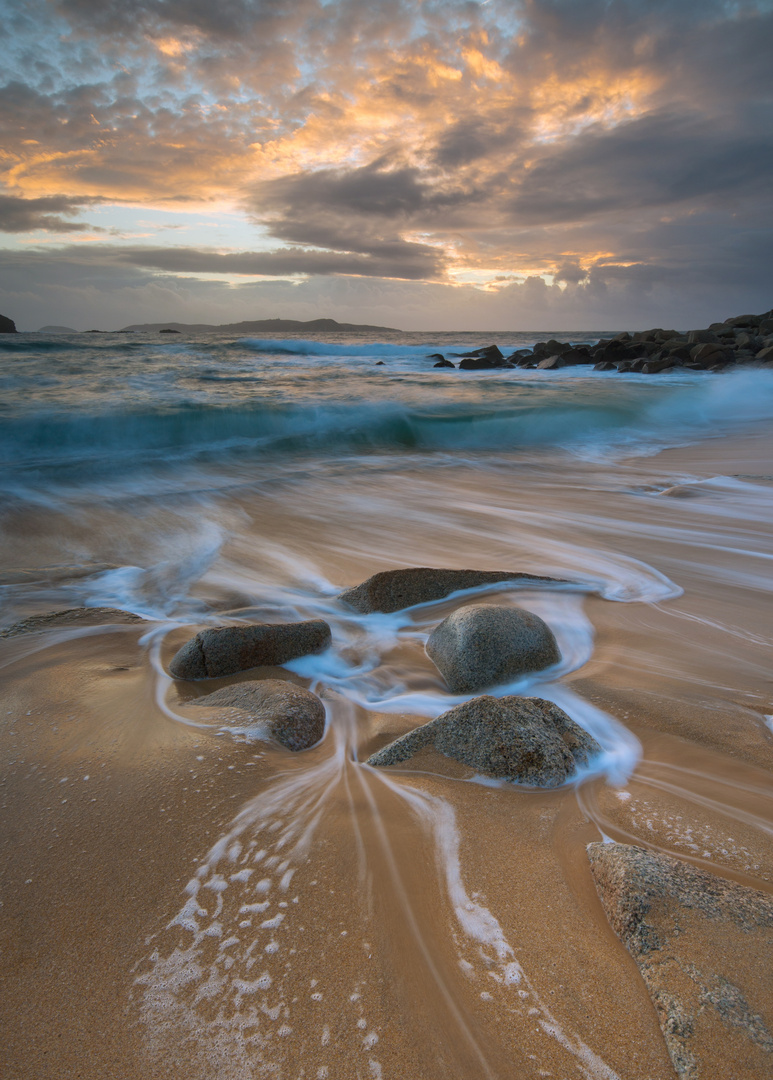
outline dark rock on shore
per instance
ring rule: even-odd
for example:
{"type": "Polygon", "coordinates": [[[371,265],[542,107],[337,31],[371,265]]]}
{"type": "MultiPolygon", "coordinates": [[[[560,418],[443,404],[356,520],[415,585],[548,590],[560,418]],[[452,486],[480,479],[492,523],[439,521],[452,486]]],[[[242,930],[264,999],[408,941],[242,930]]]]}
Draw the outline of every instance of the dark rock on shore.
{"type": "Polygon", "coordinates": [[[225,676],[260,666],[278,666],[305,655],[320,653],[332,643],[330,626],[322,620],[309,620],[300,623],[242,625],[208,629],[200,632],[177,652],[169,666],[170,672],[174,678],[194,680],[225,676]]]}
{"type": "Polygon", "coordinates": [[[550,583],[562,580],[548,577],[512,572],[442,569],[422,567],[385,571],[375,574],[359,585],[340,594],[339,599],[360,613],[391,613],[420,604],[437,601],[455,592],[498,583],[550,583]]]}
{"type": "Polygon", "coordinates": [[[455,365],[450,361],[443,358],[435,362],[433,366],[435,368],[450,368],[454,369],[455,365]]]}
{"type": "Polygon", "coordinates": [[[737,364],[770,363],[773,359],[773,310],[759,315],[748,315],[731,318],[721,323],[712,323],[708,329],[695,329],[683,333],[660,328],[632,333],[623,332],[610,338],[602,338],[591,346],[577,345],[552,339],[536,342],[532,349],[518,349],[505,359],[496,346],[475,350],[464,356],[459,365],[461,370],[488,370],[494,368],[537,368],[543,370],[558,370],[567,366],[594,365],[594,370],[656,374],[680,367],[690,370],[720,371],[737,364]]]}
{"type": "Polygon", "coordinates": [[[770,958],[773,945],[773,895],[734,883],[662,854],[618,843],[595,843],[588,846],[592,875],[609,922],[636,962],[653,1001],[676,1074],[689,1080],[713,1080],[720,1077],[760,1077],[769,1075],[773,1066],[773,1003],[770,991],[770,958]]]}
{"type": "Polygon", "coordinates": [[[521,674],[543,670],[560,661],[560,653],[553,633],[544,621],[530,612],[521,609],[484,604],[461,607],[445,619],[431,633],[426,645],[426,652],[443,676],[450,690],[455,693],[471,693],[509,681],[521,674]]]}
{"type": "Polygon", "coordinates": [[[30,617],[0,630],[0,638],[12,638],[26,634],[51,630],[66,629],[113,624],[128,624],[143,623],[148,621],[130,612],[104,607],[94,608],[78,607],[30,617]]]}
{"type": "Polygon", "coordinates": [[[18,332],[14,321],[4,315],[0,315],[0,333],[16,333],[18,332]]]}
{"type": "Polygon", "coordinates": [[[566,781],[578,767],[601,750],[597,742],[556,705],[544,699],[509,696],[499,698],[483,695],[457,706],[439,717],[399,738],[370,757],[368,765],[383,766],[402,764],[421,750],[429,747],[487,776],[544,787],[555,787],[566,781]]]}
{"type": "Polygon", "coordinates": [[[307,749],[320,741],[324,734],[325,724],[325,708],[320,699],[305,688],[280,680],[265,680],[252,682],[244,682],[217,690],[190,703],[196,706],[230,708],[237,709],[253,722],[263,727],[269,736],[291,751],[298,751],[307,749]]]}

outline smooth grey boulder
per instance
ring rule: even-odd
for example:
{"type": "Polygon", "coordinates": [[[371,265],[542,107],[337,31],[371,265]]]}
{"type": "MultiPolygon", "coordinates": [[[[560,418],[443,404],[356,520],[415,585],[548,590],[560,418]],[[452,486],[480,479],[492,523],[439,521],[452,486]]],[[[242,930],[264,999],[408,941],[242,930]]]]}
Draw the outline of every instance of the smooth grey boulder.
{"type": "Polygon", "coordinates": [[[688,1080],[714,1080],[721,1077],[753,1078],[769,1076],[773,1059],[773,1000],[770,993],[770,958],[773,945],[773,896],[722,878],[667,855],[624,844],[595,842],[588,846],[592,876],[609,923],[635,961],[651,997],[677,1075],[688,1080]]]}
{"type": "Polygon", "coordinates": [[[459,705],[437,718],[394,741],[371,756],[367,763],[373,766],[385,766],[403,763],[425,748],[429,747],[487,776],[544,787],[555,787],[566,781],[576,768],[601,751],[599,744],[554,703],[543,699],[522,697],[513,695],[500,698],[484,695],[459,705]]]}
{"type": "Polygon", "coordinates": [[[319,742],[324,735],[325,723],[325,709],[321,700],[307,689],[282,680],[264,680],[252,682],[244,682],[217,690],[190,703],[202,707],[224,707],[238,709],[265,730],[266,734],[288,749],[294,751],[304,750],[319,742]]]}
{"type": "Polygon", "coordinates": [[[454,592],[502,582],[543,583],[562,582],[558,579],[516,572],[442,569],[421,567],[386,571],[375,574],[359,585],[340,594],[339,599],[362,614],[377,612],[392,613],[419,604],[441,600],[454,592]]]}
{"type": "Polygon", "coordinates": [[[199,633],[179,650],[169,665],[170,672],[174,678],[193,680],[225,676],[260,666],[278,666],[305,655],[323,652],[331,643],[331,629],[324,620],[309,620],[297,623],[275,624],[256,624],[207,629],[199,633]]]}
{"type": "Polygon", "coordinates": [[[432,631],[426,645],[426,652],[442,674],[450,690],[455,693],[471,693],[508,681],[524,673],[542,670],[558,662],[561,657],[555,637],[545,622],[537,616],[523,609],[484,604],[461,607],[451,614],[432,631]]]}

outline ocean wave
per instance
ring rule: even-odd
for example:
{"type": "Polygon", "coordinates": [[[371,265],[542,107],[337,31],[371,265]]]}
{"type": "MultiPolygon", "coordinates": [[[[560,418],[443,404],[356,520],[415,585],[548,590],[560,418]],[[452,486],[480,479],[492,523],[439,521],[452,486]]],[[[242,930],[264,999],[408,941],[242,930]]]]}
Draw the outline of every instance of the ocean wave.
{"type": "Polygon", "coordinates": [[[340,454],[410,450],[451,452],[508,451],[526,447],[562,447],[578,453],[608,452],[616,447],[628,453],[649,452],[663,446],[736,429],[750,422],[773,419],[773,372],[754,371],[684,383],[635,383],[568,380],[539,387],[513,385],[490,399],[418,405],[410,401],[332,400],[323,404],[268,402],[264,398],[221,405],[190,404],[128,409],[114,408],[97,413],[42,411],[6,419],[0,437],[0,457],[11,470],[55,471],[80,466],[99,472],[186,460],[249,459],[267,455],[340,454]]]}
{"type": "Polygon", "coordinates": [[[275,339],[243,338],[237,343],[257,353],[310,357],[332,357],[358,358],[391,357],[426,357],[434,350],[426,345],[401,344],[382,342],[364,342],[349,344],[338,342],[332,343],[311,339],[275,339]]]}

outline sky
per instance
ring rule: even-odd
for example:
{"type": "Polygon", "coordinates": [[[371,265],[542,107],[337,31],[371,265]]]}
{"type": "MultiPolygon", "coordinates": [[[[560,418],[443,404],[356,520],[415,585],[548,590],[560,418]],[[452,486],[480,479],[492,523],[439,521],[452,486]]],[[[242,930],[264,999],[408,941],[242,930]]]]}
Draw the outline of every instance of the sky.
{"type": "Polygon", "coordinates": [[[25,331],[49,324],[109,330],[140,321],[221,322],[277,317],[374,323],[410,330],[687,329],[773,306],[773,0],[217,0],[0,0],[0,310],[25,331]]]}

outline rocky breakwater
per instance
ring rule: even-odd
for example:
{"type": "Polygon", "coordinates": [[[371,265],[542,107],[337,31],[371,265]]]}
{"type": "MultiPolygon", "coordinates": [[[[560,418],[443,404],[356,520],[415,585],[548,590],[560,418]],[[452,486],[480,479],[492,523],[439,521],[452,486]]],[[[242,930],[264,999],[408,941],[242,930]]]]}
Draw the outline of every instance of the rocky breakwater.
{"type": "Polygon", "coordinates": [[[283,680],[268,679],[254,682],[242,682],[232,686],[224,687],[188,703],[196,706],[217,709],[227,709],[237,724],[244,723],[248,731],[259,737],[268,737],[291,751],[306,750],[321,740],[325,729],[325,709],[321,700],[307,689],[283,680]]]}
{"type": "MultiPolygon", "coordinates": [[[[597,370],[624,373],[656,374],[674,369],[721,371],[739,365],[764,365],[773,363],[773,310],[761,314],[735,316],[701,329],[682,331],[657,328],[634,333],[624,332],[610,338],[603,338],[591,345],[578,345],[553,339],[538,342],[530,349],[520,349],[505,357],[497,346],[486,346],[472,352],[460,361],[459,370],[523,369],[556,370],[567,367],[585,365],[597,370]]],[[[451,361],[435,353],[435,367],[456,367],[451,361]]]]}
{"type": "Polygon", "coordinates": [[[771,959],[773,943],[773,895],[723,879],[666,855],[618,843],[592,843],[588,848],[592,874],[607,918],[636,963],[652,999],[676,1073],[687,1080],[711,1080],[773,1076],[773,1009],[771,1005],[771,959]]]}
{"type": "Polygon", "coordinates": [[[459,705],[435,719],[404,735],[373,754],[366,763],[377,767],[403,764],[425,749],[432,749],[488,777],[548,788],[555,787],[567,781],[578,768],[602,750],[597,742],[556,705],[544,699],[509,696],[500,698],[484,695],[459,705]]]}

